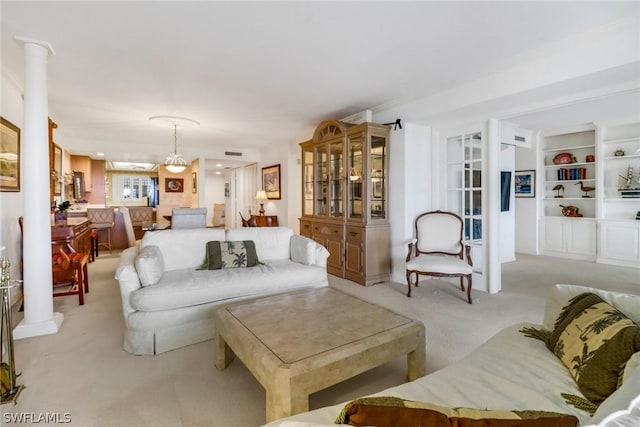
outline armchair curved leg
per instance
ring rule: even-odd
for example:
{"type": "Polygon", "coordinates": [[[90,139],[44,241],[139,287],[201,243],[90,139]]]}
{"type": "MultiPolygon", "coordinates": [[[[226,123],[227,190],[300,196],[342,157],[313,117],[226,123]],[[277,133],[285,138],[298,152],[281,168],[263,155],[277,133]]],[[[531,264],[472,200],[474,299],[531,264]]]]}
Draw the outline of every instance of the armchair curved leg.
{"type": "Polygon", "coordinates": [[[463,281],[464,279],[464,277],[462,276],[460,276],[460,285],[461,291],[464,291],[465,290],[463,281]]]}
{"type": "Polygon", "coordinates": [[[406,276],[407,284],[408,288],[407,297],[411,297],[411,271],[407,270],[406,272],[406,276]]]}
{"type": "MultiPolygon", "coordinates": [[[[468,303],[471,304],[472,304],[471,294],[472,284],[472,276],[471,274],[467,276],[468,284],[467,289],[467,293],[468,303]]],[[[462,278],[461,279],[462,281],[462,278]]]]}

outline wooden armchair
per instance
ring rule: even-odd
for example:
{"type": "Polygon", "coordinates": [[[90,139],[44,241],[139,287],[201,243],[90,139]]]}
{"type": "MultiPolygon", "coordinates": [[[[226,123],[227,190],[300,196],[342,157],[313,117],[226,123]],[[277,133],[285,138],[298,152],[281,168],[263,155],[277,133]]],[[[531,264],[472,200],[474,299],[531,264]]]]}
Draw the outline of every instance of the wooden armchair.
{"type": "Polygon", "coordinates": [[[52,230],[52,266],[54,297],[72,295],[78,295],[80,305],[84,305],[84,294],[89,292],[89,281],[88,270],[89,254],[76,252],[72,245],[73,239],[73,230],[69,227],[54,227],[52,230]]]}
{"type": "Polygon", "coordinates": [[[439,277],[460,277],[460,289],[464,291],[463,279],[467,277],[467,300],[471,305],[472,274],[473,270],[469,246],[463,243],[463,220],[457,215],[451,212],[433,211],[420,214],[415,221],[415,240],[408,245],[408,254],[406,258],[406,277],[408,289],[407,297],[411,297],[412,276],[416,275],[414,286],[418,286],[419,275],[425,275],[439,277]],[[463,257],[466,251],[466,263],[463,257]]]}

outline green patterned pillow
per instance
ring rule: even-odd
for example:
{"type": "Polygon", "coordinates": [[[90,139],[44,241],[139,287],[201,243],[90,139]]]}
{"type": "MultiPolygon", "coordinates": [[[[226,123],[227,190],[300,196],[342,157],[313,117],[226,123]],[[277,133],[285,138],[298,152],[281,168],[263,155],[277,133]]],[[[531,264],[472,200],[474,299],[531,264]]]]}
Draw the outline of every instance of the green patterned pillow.
{"type": "Polygon", "coordinates": [[[570,371],[582,393],[590,401],[598,405],[617,389],[623,374],[627,362],[632,355],[640,350],[640,328],[617,309],[608,304],[597,295],[592,293],[583,293],[570,300],[568,305],[563,308],[547,341],[547,346],[563,363],[570,371]]]}
{"type": "Polygon", "coordinates": [[[216,269],[233,268],[252,267],[258,265],[259,261],[257,255],[254,241],[211,241],[206,243],[206,255],[204,264],[199,269],[205,269],[212,270],[216,269]]]}

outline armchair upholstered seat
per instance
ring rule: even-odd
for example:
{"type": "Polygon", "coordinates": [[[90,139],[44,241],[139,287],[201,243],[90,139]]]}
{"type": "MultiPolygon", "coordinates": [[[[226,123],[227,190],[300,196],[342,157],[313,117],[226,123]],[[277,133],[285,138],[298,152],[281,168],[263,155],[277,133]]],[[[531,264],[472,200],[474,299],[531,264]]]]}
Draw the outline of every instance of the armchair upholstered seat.
{"type": "Polygon", "coordinates": [[[461,290],[465,290],[463,279],[467,277],[467,301],[471,304],[472,275],[473,269],[469,246],[464,244],[462,239],[463,231],[463,222],[459,216],[450,212],[435,211],[423,213],[415,219],[415,240],[408,245],[408,254],[406,258],[406,277],[408,289],[407,297],[411,296],[412,277],[416,277],[413,285],[417,287],[420,275],[425,275],[437,277],[459,277],[461,290]],[[463,259],[466,251],[466,261],[463,259]]]}
{"type": "Polygon", "coordinates": [[[206,222],[207,208],[172,208],[171,229],[178,229],[205,228],[206,226],[206,222]]]}

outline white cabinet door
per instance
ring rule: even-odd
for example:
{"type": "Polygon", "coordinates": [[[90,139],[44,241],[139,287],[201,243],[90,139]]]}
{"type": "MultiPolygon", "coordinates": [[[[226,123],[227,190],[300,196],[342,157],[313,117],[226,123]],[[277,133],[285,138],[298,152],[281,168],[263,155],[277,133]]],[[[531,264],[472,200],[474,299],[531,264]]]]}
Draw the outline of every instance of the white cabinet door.
{"type": "Polygon", "coordinates": [[[606,220],[600,222],[600,251],[598,261],[599,262],[636,267],[640,267],[640,221],[624,221],[606,220]]]}
{"type": "Polygon", "coordinates": [[[558,256],[575,259],[594,261],[596,258],[596,241],[597,237],[596,228],[596,221],[591,219],[555,217],[543,217],[540,221],[540,250],[543,255],[558,256]]]}
{"type": "Polygon", "coordinates": [[[566,252],[564,219],[548,217],[541,219],[540,230],[540,238],[541,250],[544,252],[557,252],[562,253],[566,252]]]}
{"type": "Polygon", "coordinates": [[[570,253],[591,256],[595,260],[596,250],[596,241],[597,237],[595,221],[568,221],[564,226],[569,228],[569,232],[567,233],[567,252],[570,253]]]}

